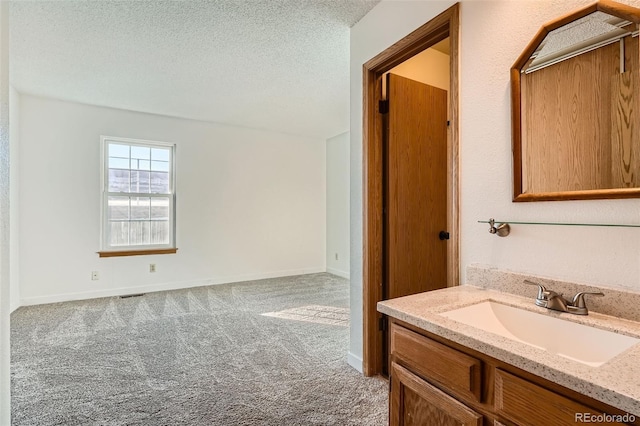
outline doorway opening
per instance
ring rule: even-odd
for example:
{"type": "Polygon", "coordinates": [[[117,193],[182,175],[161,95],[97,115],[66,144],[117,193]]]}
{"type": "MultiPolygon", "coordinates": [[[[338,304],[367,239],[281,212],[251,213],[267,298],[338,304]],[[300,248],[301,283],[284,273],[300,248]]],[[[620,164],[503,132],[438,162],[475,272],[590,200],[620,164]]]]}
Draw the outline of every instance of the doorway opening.
{"type": "Polygon", "coordinates": [[[459,200],[458,192],[459,178],[458,157],[459,135],[458,105],[459,23],[459,4],[456,4],[363,65],[363,81],[364,85],[363,102],[363,180],[364,184],[363,205],[363,298],[364,304],[363,327],[363,371],[367,377],[385,372],[386,346],[383,317],[376,310],[377,302],[384,299],[386,274],[385,257],[385,242],[386,236],[384,211],[386,203],[386,165],[385,135],[386,119],[379,109],[383,96],[383,86],[387,73],[395,68],[394,73],[402,68],[401,64],[436,45],[440,48],[448,39],[449,61],[449,84],[447,96],[447,115],[449,122],[446,133],[446,164],[442,165],[446,170],[446,225],[449,238],[446,242],[446,286],[459,285],[459,200]]]}

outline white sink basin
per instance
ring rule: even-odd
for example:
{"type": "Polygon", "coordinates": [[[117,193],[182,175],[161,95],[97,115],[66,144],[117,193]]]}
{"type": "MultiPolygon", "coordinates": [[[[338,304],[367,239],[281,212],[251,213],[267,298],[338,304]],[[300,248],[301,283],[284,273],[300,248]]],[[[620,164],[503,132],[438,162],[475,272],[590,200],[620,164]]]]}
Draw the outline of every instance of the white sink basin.
{"type": "Polygon", "coordinates": [[[487,301],[479,303],[439,314],[461,323],[542,349],[558,355],[594,367],[598,367],[637,343],[640,339],[545,315],[505,305],[491,301],[487,301]]]}

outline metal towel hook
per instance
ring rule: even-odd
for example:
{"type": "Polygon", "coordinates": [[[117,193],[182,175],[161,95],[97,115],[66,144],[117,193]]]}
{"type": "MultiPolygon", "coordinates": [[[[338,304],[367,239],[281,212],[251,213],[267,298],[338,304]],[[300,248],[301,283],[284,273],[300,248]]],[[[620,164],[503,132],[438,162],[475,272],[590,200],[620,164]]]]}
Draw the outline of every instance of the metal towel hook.
{"type": "Polygon", "coordinates": [[[510,225],[507,223],[500,223],[496,228],[495,224],[495,220],[493,218],[489,219],[489,226],[490,224],[489,232],[492,234],[496,234],[501,237],[505,237],[509,235],[510,231],[510,225]]]}

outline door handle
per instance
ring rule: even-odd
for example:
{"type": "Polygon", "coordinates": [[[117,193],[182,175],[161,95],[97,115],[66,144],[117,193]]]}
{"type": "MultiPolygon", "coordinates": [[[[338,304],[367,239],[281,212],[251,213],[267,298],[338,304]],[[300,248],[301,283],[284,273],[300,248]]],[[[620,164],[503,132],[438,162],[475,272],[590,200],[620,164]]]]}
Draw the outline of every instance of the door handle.
{"type": "Polygon", "coordinates": [[[439,234],[439,239],[442,240],[448,240],[450,239],[450,235],[449,232],[444,231],[440,231],[439,234]]]}

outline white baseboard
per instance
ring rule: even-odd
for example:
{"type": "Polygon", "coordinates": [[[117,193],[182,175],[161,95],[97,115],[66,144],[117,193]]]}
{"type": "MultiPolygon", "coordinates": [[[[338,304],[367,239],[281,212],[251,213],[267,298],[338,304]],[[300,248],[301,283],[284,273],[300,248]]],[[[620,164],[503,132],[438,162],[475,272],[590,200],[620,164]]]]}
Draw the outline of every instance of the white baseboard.
{"type": "Polygon", "coordinates": [[[11,313],[13,312],[21,306],[20,302],[13,300],[10,301],[9,313],[11,313]]]}
{"type": "Polygon", "coordinates": [[[327,267],[325,272],[335,275],[348,279],[350,279],[350,273],[333,268],[327,267]]]}
{"type": "Polygon", "coordinates": [[[160,291],[175,290],[197,287],[232,283],[290,276],[311,274],[325,272],[325,268],[308,268],[306,269],[288,270],[263,273],[232,276],[211,279],[177,282],[161,283],[142,286],[128,286],[111,289],[89,291],[30,297],[25,297],[20,300],[20,306],[25,306],[99,298],[160,291]]]}
{"type": "Polygon", "coordinates": [[[361,373],[363,373],[363,362],[362,358],[359,357],[350,352],[348,352],[348,354],[347,361],[349,365],[361,373]]]}

